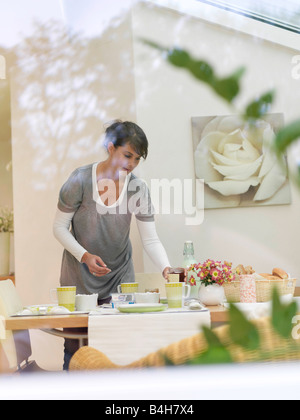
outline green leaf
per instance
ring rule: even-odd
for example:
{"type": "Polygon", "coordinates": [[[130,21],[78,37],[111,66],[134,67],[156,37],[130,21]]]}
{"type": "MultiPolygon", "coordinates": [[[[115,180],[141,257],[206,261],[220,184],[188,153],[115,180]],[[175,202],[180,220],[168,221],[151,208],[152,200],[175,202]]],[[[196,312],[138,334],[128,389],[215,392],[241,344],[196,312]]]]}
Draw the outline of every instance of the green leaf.
{"type": "Polygon", "coordinates": [[[189,69],[193,76],[197,78],[199,80],[204,82],[209,83],[213,80],[214,76],[214,71],[213,69],[207,62],[198,60],[191,60],[189,65],[189,69]]]}
{"type": "Polygon", "coordinates": [[[168,61],[173,65],[179,67],[188,68],[191,60],[190,56],[186,51],[176,48],[168,51],[167,57],[168,61]]]}
{"type": "Polygon", "coordinates": [[[246,109],[246,118],[253,119],[258,119],[262,117],[264,115],[269,112],[271,104],[273,103],[275,95],[275,91],[270,91],[260,97],[253,102],[248,105],[246,109]]]}
{"type": "Polygon", "coordinates": [[[156,49],[162,52],[164,52],[168,51],[168,49],[152,41],[151,41],[143,38],[139,38],[140,42],[144,43],[144,44],[156,49]]]}
{"type": "Polygon", "coordinates": [[[215,364],[222,364],[233,363],[232,357],[231,356],[228,350],[224,347],[219,347],[221,348],[210,348],[189,362],[187,363],[190,365],[194,365],[215,364]]]}
{"type": "Polygon", "coordinates": [[[232,76],[233,77],[237,80],[240,80],[245,73],[246,72],[246,68],[244,67],[242,67],[238,69],[232,76]]]}
{"type": "Polygon", "coordinates": [[[287,125],[278,132],[275,139],[275,149],[276,149],[278,153],[282,153],[295,141],[300,139],[300,120],[297,120],[287,125]]]}
{"type": "Polygon", "coordinates": [[[236,80],[231,78],[226,78],[228,79],[216,79],[213,84],[213,88],[217,94],[227,101],[232,102],[234,98],[238,95],[240,88],[239,89],[239,84],[236,80]]]}
{"type": "Polygon", "coordinates": [[[234,343],[248,350],[255,350],[259,349],[260,345],[260,337],[257,329],[254,324],[247,320],[243,313],[233,304],[231,304],[229,309],[230,327],[230,335],[233,342],[234,343]]]}
{"type": "Polygon", "coordinates": [[[210,329],[204,326],[203,329],[203,333],[207,342],[207,343],[210,348],[218,348],[223,346],[223,345],[217,335],[210,329]]]}
{"type": "Polygon", "coordinates": [[[192,365],[201,364],[219,364],[232,363],[233,361],[230,352],[226,348],[221,342],[215,333],[209,328],[203,327],[203,332],[205,336],[208,345],[208,349],[195,358],[188,363],[192,365]]]}
{"type": "Polygon", "coordinates": [[[232,75],[226,78],[222,79],[216,79],[215,77],[214,83],[213,81],[212,86],[216,93],[226,100],[231,103],[239,93],[240,91],[240,79],[246,70],[244,68],[240,68],[232,75]]]}
{"type": "Polygon", "coordinates": [[[272,324],[274,328],[283,338],[287,338],[291,337],[293,326],[292,321],[294,317],[297,313],[297,302],[292,302],[287,305],[281,303],[279,294],[277,288],[274,288],[273,292],[272,305],[272,324]]]}

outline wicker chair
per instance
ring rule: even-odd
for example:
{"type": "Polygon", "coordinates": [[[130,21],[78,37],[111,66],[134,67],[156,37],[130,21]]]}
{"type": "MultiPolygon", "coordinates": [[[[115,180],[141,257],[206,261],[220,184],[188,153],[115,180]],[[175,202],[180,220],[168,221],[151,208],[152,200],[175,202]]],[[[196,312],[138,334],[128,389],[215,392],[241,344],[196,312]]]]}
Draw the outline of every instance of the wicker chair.
{"type": "MultiPolygon", "coordinates": [[[[115,364],[105,355],[96,349],[86,346],[79,349],[74,355],[70,363],[70,370],[89,370],[112,369],[129,369],[134,368],[157,367],[165,366],[166,359],[170,361],[174,365],[183,365],[202,353],[208,348],[203,333],[201,333],[172,344],[156,352],[150,354],[126,366],[120,366],[115,364]]],[[[296,341],[291,338],[287,340],[283,339],[272,329],[269,318],[262,318],[257,320],[253,321],[259,332],[261,339],[261,351],[264,355],[263,362],[300,360],[300,340],[296,341]]],[[[214,330],[222,343],[229,349],[232,359],[236,363],[242,363],[258,361],[259,356],[257,351],[248,351],[232,343],[229,332],[229,325],[225,325],[214,330]]]]}

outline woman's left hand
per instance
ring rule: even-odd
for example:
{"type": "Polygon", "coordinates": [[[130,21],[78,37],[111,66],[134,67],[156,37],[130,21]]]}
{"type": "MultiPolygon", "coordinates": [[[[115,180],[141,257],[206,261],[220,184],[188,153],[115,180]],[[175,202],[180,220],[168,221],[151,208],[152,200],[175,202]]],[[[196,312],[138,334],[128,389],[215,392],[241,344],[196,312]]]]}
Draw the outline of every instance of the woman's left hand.
{"type": "MultiPolygon", "coordinates": [[[[164,269],[162,274],[165,279],[166,280],[168,281],[169,274],[173,273],[172,272],[172,268],[171,267],[167,267],[164,269]]],[[[184,278],[186,282],[187,274],[187,269],[184,269],[184,278]]]]}
{"type": "Polygon", "coordinates": [[[162,274],[164,278],[164,279],[168,281],[168,276],[170,273],[171,267],[167,267],[163,270],[162,274]]]}

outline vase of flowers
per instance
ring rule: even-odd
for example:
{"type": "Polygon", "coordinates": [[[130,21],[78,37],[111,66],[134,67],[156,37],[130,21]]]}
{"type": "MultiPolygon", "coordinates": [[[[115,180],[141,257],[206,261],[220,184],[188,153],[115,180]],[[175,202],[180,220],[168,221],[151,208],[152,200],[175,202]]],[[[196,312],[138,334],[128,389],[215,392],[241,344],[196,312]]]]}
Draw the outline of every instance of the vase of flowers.
{"type": "Polygon", "coordinates": [[[10,265],[10,239],[11,235],[14,231],[13,215],[13,211],[6,208],[0,208],[0,275],[8,275],[10,270],[9,271],[10,265]]]}
{"type": "Polygon", "coordinates": [[[199,296],[199,300],[204,304],[210,306],[215,306],[219,305],[223,303],[225,299],[225,294],[224,290],[223,285],[234,280],[234,275],[232,271],[232,264],[226,261],[223,263],[220,261],[216,261],[209,259],[203,263],[199,263],[195,268],[197,271],[197,275],[200,280],[199,296]]]}

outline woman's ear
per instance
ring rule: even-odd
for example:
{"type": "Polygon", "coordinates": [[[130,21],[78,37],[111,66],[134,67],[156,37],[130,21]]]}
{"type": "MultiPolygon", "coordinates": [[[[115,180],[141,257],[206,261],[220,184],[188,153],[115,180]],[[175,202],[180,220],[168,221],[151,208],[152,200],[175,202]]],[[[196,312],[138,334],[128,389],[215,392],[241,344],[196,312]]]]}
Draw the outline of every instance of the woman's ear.
{"type": "Polygon", "coordinates": [[[115,147],[113,143],[111,142],[109,142],[107,146],[107,150],[109,154],[110,154],[115,151],[115,147]]]}

